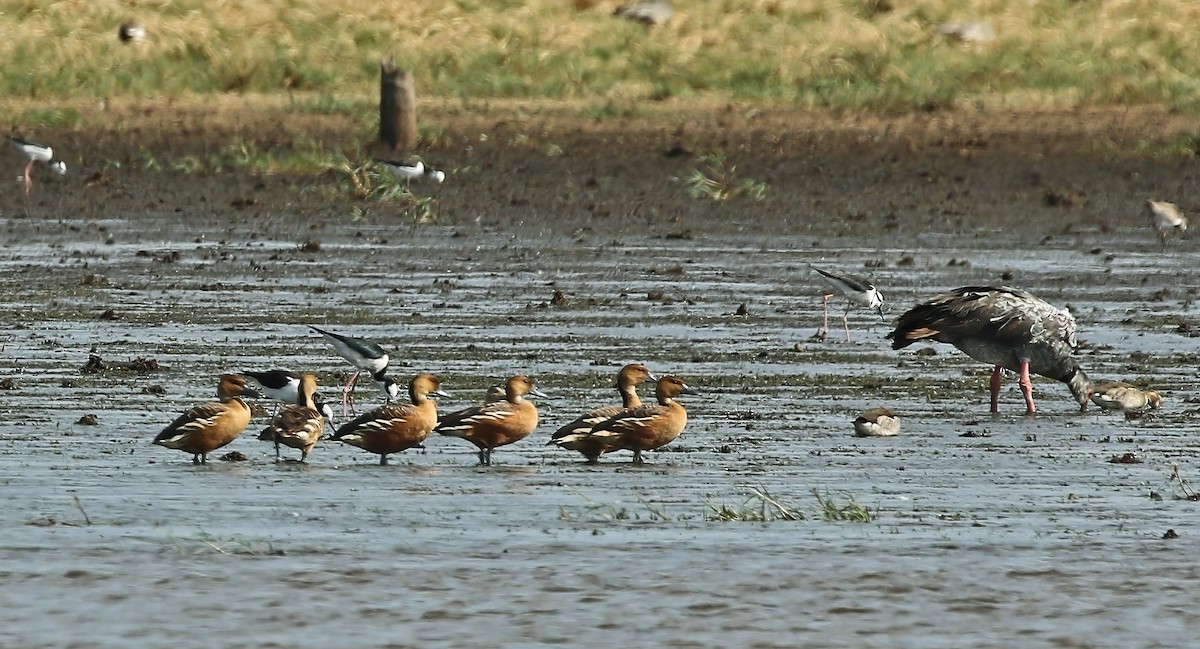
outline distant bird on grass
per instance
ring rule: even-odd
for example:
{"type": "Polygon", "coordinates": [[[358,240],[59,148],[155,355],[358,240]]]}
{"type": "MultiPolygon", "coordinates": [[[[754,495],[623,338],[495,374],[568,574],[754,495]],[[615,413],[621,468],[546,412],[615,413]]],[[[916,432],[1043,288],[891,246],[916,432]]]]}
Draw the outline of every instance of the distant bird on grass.
{"type": "Polygon", "coordinates": [[[822,330],[819,334],[820,339],[824,340],[829,335],[828,316],[828,301],[839,293],[847,298],[846,310],[843,316],[843,322],[847,343],[850,339],[850,334],[848,326],[848,313],[854,304],[860,304],[879,313],[881,320],[885,320],[883,313],[884,297],[867,278],[856,275],[828,271],[809,265],[813,270],[819,273],[826,282],[835,292],[823,291],[823,323],[822,330]]]}
{"type": "Polygon", "coordinates": [[[131,42],[140,42],[145,38],[146,30],[138,20],[134,19],[130,19],[125,21],[119,26],[118,35],[120,41],[128,43],[131,42]]]}
{"type": "Polygon", "coordinates": [[[892,436],[898,434],[900,426],[899,416],[885,408],[874,408],[864,412],[855,419],[853,424],[856,435],[861,437],[892,436]]]}
{"type": "Polygon", "coordinates": [[[423,180],[441,184],[446,178],[444,171],[429,168],[422,162],[418,160],[415,164],[409,165],[400,162],[377,159],[376,162],[382,165],[398,179],[406,183],[416,180],[423,180]]]}
{"type": "Polygon", "coordinates": [[[675,10],[671,3],[664,0],[646,0],[618,6],[614,11],[614,15],[648,25],[662,25],[669,21],[675,14],[675,10]]]}
{"type": "Polygon", "coordinates": [[[66,167],[65,162],[55,159],[53,147],[17,137],[11,137],[10,142],[30,160],[24,170],[23,178],[27,195],[32,192],[33,184],[31,173],[35,162],[44,162],[60,175],[66,175],[66,167]]]}
{"type": "Polygon", "coordinates": [[[1175,204],[1164,201],[1157,201],[1148,199],[1145,204],[1146,211],[1154,227],[1161,242],[1165,245],[1167,239],[1172,230],[1178,229],[1181,234],[1187,231],[1188,224],[1186,219],[1175,204]]]}
{"type": "Polygon", "coordinates": [[[1036,412],[1032,394],[1031,372],[1066,383],[1082,411],[1086,411],[1092,389],[1087,377],[1071,354],[1077,346],[1075,318],[1065,309],[1059,309],[1023,290],[1007,287],[963,287],[937,295],[915,306],[900,316],[896,329],[887,335],[894,349],[901,349],[921,340],[949,343],[975,359],[995,366],[990,384],[992,413],[997,413],[1002,369],[1017,372],[1029,416],[1036,412]]]}

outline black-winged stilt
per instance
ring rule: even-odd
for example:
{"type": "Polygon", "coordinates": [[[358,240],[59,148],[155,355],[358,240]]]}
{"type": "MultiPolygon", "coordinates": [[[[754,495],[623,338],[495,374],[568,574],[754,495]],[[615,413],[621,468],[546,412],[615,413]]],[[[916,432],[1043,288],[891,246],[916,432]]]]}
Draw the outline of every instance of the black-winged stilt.
{"type": "Polygon", "coordinates": [[[809,265],[813,270],[820,274],[829,286],[837,292],[823,291],[823,327],[819,335],[822,340],[827,337],[829,332],[828,321],[828,301],[835,295],[839,293],[848,299],[843,317],[843,323],[847,342],[851,339],[848,327],[848,313],[854,304],[860,304],[879,313],[881,320],[885,320],[882,308],[884,297],[867,278],[851,274],[828,271],[809,265]]]}
{"type": "Polygon", "coordinates": [[[382,165],[398,179],[406,183],[415,180],[425,180],[441,184],[445,179],[445,172],[427,167],[422,161],[418,161],[414,164],[410,165],[400,162],[378,159],[375,161],[382,165]]]}
{"type": "Polygon", "coordinates": [[[334,333],[310,325],[311,329],[325,337],[333,346],[336,352],[357,369],[343,388],[343,415],[349,414],[349,406],[353,401],[352,391],[360,374],[364,371],[368,371],[389,402],[395,397],[396,383],[385,376],[389,361],[388,353],[376,342],[334,333]]]}
{"type": "Polygon", "coordinates": [[[24,171],[23,177],[27,194],[31,193],[33,186],[31,173],[35,162],[41,162],[46,163],[60,175],[66,175],[66,167],[65,162],[54,158],[54,152],[52,147],[29,140],[16,137],[10,137],[10,142],[27,157],[29,161],[24,171]]]}
{"type": "Polygon", "coordinates": [[[1173,229],[1178,229],[1181,234],[1187,230],[1188,224],[1186,219],[1176,205],[1170,202],[1147,199],[1145,205],[1146,211],[1154,227],[1161,242],[1165,245],[1167,237],[1173,229]]]}

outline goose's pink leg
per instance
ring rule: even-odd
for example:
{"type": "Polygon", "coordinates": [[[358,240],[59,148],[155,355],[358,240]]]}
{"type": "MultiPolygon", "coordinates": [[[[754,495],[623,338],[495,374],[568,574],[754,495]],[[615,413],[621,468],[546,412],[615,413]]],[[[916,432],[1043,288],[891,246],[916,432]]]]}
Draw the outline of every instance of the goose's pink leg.
{"type": "Polygon", "coordinates": [[[823,325],[820,338],[823,340],[827,337],[829,332],[828,321],[828,302],[833,295],[834,294],[823,294],[823,325]]]}
{"type": "Polygon", "coordinates": [[[1031,415],[1035,414],[1035,408],[1032,393],[1032,385],[1029,373],[1029,362],[1023,361],[1020,368],[1020,374],[1019,385],[1024,396],[1027,407],[1026,415],[1031,415]]]}
{"type": "Polygon", "coordinates": [[[999,412],[998,407],[998,402],[1001,385],[1001,376],[1002,368],[999,366],[995,366],[990,383],[991,401],[991,413],[996,414],[999,412]]]}

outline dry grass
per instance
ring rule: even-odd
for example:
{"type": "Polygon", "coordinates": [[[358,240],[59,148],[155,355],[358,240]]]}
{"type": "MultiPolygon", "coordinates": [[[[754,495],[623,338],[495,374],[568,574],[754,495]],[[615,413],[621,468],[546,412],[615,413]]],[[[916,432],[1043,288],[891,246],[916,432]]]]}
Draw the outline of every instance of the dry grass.
{"type": "Polygon", "coordinates": [[[159,97],[194,93],[311,91],[333,98],[322,102],[329,111],[353,109],[335,98],[367,94],[374,88],[379,60],[389,55],[416,73],[423,97],[507,97],[636,101],[686,97],[785,102],[803,106],[902,111],[970,103],[1002,108],[1033,108],[1160,103],[1183,110],[1199,110],[1200,42],[1200,4],[1185,0],[1133,0],[1028,2],[927,0],[901,3],[887,0],[712,0],[684,3],[672,23],[651,29],[611,17],[616,1],[513,0],[350,4],[307,0],[255,2],[249,0],[116,2],[111,0],[43,2],[0,2],[0,70],[0,94],[11,97],[159,97]],[[994,42],[966,45],[938,33],[937,26],[950,21],[984,21],[995,30],[994,42]],[[122,44],[116,37],[117,24],[134,15],[145,25],[149,37],[139,45],[122,44]]]}

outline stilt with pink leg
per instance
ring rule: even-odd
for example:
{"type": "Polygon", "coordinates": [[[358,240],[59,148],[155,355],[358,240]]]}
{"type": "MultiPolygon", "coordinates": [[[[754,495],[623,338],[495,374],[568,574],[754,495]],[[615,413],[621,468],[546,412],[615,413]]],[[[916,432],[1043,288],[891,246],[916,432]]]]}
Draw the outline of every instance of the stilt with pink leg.
{"type": "Polygon", "coordinates": [[[66,175],[66,166],[63,161],[55,159],[52,147],[21,138],[11,137],[9,141],[29,159],[28,163],[24,169],[23,178],[26,194],[30,194],[33,188],[32,173],[35,162],[44,162],[60,175],[66,175]]]}
{"type": "Polygon", "coordinates": [[[881,320],[885,319],[883,315],[882,307],[884,300],[882,295],[869,280],[860,276],[829,271],[810,266],[815,271],[820,274],[833,290],[823,291],[823,326],[818,338],[822,340],[826,339],[829,333],[828,318],[828,303],[830,299],[839,293],[847,298],[846,309],[842,317],[846,340],[850,341],[850,334],[848,324],[848,313],[855,304],[859,304],[875,310],[879,313],[881,320]]]}
{"type": "Polygon", "coordinates": [[[336,352],[357,369],[342,389],[343,401],[343,416],[347,415],[353,406],[353,397],[352,392],[361,373],[367,371],[388,400],[392,400],[398,392],[395,382],[385,377],[390,357],[380,345],[372,341],[333,333],[311,325],[310,328],[325,337],[333,346],[336,352]]]}

